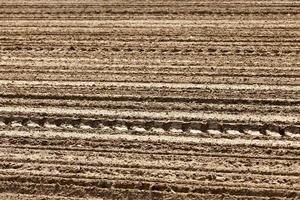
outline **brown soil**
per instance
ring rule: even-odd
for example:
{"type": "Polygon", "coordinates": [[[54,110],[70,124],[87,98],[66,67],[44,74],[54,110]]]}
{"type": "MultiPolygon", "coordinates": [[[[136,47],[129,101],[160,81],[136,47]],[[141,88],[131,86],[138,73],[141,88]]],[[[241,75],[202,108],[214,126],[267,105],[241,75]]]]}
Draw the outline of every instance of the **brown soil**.
{"type": "Polygon", "coordinates": [[[122,1],[71,0],[65,1],[50,0],[0,1],[0,199],[16,200],[69,199],[77,200],[90,199],[142,199],[146,200],[163,199],[300,199],[300,60],[299,35],[300,3],[294,0],[278,1],[264,1],[260,0],[244,1],[237,0],[217,1],[170,0],[122,1]]]}

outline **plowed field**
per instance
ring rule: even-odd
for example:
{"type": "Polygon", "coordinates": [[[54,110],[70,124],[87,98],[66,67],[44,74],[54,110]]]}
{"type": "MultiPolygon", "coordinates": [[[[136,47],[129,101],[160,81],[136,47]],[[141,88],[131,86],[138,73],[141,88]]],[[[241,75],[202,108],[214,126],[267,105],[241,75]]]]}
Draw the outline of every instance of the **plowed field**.
{"type": "Polygon", "coordinates": [[[16,200],[73,199],[126,199],[130,200],[179,199],[300,199],[300,19],[300,2],[295,0],[273,1],[257,0],[222,0],[145,0],[100,1],[92,0],[20,0],[8,1],[0,0],[0,199],[16,200]]]}

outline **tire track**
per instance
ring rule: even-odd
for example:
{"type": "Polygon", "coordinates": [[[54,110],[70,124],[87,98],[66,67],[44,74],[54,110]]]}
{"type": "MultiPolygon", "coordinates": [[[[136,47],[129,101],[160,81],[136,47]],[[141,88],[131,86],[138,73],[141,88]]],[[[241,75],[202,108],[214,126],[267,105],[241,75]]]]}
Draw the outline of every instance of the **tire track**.
{"type": "Polygon", "coordinates": [[[300,195],[299,168],[300,110],[299,13],[300,3],[294,0],[274,1],[257,0],[251,1],[232,0],[222,1],[171,0],[145,1],[117,0],[101,2],[94,0],[50,0],[18,0],[0,3],[0,199],[16,200],[40,199],[142,199],[146,200],[161,199],[287,199],[297,199],[300,195]]]}

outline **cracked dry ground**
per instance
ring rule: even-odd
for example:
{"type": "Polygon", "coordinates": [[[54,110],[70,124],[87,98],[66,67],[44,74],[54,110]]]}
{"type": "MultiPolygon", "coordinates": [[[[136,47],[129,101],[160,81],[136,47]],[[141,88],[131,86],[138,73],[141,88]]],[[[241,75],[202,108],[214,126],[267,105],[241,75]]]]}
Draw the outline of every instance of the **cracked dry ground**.
{"type": "Polygon", "coordinates": [[[300,199],[300,193],[300,28],[300,2],[296,0],[275,0],[271,1],[255,0],[229,0],[225,1],[209,0],[124,0],[120,1],[72,0],[20,0],[8,1],[0,0],[0,199],[16,200],[69,199],[117,199],[140,200],[168,199],[179,200],[214,199],[300,199]]]}

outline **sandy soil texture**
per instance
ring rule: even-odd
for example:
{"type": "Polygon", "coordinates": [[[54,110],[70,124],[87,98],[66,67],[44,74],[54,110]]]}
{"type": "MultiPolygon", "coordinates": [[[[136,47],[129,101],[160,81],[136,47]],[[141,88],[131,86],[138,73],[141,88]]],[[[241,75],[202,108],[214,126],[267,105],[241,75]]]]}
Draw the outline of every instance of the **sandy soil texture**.
{"type": "Polygon", "coordinates": [[[20,0],[8,1],[0,0],[0,199],[17,200],[65,200],[104,199],[151,200],[166,199],[170,200],[223,199],[300,199],[300,16],[300,2],[296,0],[246,0],[200,0],[115,0],[109,1],[87,0],[20,0]]]}

